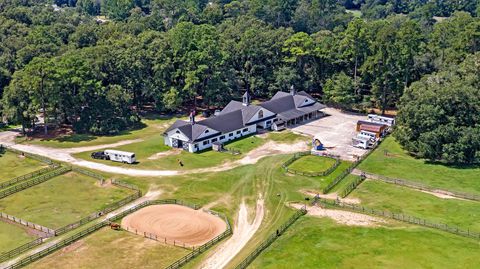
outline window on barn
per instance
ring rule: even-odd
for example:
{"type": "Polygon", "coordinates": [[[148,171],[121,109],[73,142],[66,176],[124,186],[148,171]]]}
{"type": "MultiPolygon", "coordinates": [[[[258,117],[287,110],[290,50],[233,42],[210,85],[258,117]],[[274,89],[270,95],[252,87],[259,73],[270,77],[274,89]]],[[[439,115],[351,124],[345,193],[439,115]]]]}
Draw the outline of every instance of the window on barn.
{"type": "Polygon", "coordinates": [[[221,140],[225,139],[225,135],[221,136],[220,137],[221,140]]]}
{"type": "Polygon", "coordinates": [[[259,119],[263,118],[264,114],[263,116],[263,110],[260,110],[258,113],[258,117],[259,119]]]}
{"type": "Polygon", "coordinates": [[[207,134],[205,133],[209,133],[209,132],[208,128],[204,133],[207,134]]]}
{"type": "Polygon", "coordinates": [[[212,144],[213,143],[217,141],[217,138],[213,138],[212,140],[212,144]]]}
{"type": "Polygon", "coordinates": [[[242,132],[240,130],[236,132],[236,134],[240,134],[242,132]]]}
{"type": "Polygon", "coordinates": [[[245,132],[248,132],[248,128],[246,128],[241,131],[245,132]]]}
{"type": "Polygon", "coordinates": [[[203,145],[208,145],[209,144],[209,140],[205,140],[203,143],[203,145]]]}
{"type": "Polygon", "coordinates": [[[229,137],[231,137],[235,134],[231,133],[230,132],[229,137]]]}

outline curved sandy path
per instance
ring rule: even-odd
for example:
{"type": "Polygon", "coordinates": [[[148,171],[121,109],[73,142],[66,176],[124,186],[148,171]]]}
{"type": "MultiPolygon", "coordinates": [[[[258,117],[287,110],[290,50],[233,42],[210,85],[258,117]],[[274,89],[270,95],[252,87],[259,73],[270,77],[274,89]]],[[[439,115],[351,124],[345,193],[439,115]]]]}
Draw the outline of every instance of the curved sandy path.
{"type": "Polygon", "coordinates": [[[42,156],[55,160],[91,169],[98,170],[105,172],[134,176],[170,176],[197,173],[214,172],[226,171],[239,166],[250,164],[254,164],[264,157],[279,154],[285,154],[292,153],[308,149],[308,145],[304,142],[300,142],[293,144],[279,144],[271,141],[247,153],[242,159],[232,162],[228,162],[218,166],[205,168],[180,171],[176,170],[146,170],[140,169],[119,167],[75,158],[72,153],[92,150],[128,144],[133,143],[138,140],[127,140],[112,144],[84,147],[66,149],[58,148],[54,148],[36,145],[14,144],[14,138],[19,133],[10,131],[0,133],[0,143],[22,151],[42,156]]]}
{"type": "Polygon", "coordinates": [[[217,269],[224,268],[245,246],[259,228],[262,222],[264,215],[264,199],[258,198],[256,206],[256,214],[252,223],[248,223],[248,210],[245,201],[241,204],[234,230],[232,236],[213,251],[213,252],[202,264],[199,268],[206,269],[217,269]]]}

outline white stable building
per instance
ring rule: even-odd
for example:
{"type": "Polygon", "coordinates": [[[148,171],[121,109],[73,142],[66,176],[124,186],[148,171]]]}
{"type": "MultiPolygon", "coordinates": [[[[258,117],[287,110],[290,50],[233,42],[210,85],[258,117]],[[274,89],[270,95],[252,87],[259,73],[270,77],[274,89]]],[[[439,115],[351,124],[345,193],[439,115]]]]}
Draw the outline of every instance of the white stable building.
{"type": "Polygon", "coordinates": [[[250,94],[244,93],[242,102],[236,101],[232,101],[221,111],[215,116],[196,122],[193,114],[190,117],[190,121],[177,120],[174,124],[167,129],[164,134],[164,140],[166,145],[176,148],[182,148],[187,151],[191,152],[195,152],[211,148],[213,143],[224,143],[248,135],[256,133],[258,129],[272,129],[277,130],[281,128],[292,126],[313,119],[323,116],[322,110],[325,106],[316,102],[314,98],[302,91],[297,93],[292,89],[291,93],[279,92],[270,100],[258,105],[254,105],[250,104],[250,94]]]}

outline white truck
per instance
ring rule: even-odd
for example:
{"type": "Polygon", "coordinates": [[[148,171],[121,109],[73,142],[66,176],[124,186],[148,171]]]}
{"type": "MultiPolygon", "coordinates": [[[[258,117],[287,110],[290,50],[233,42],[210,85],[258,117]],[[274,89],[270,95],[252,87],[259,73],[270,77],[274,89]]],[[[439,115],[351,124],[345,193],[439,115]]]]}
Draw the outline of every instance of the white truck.
{"type": "Polygon", "coordinates": [[[104,152],[109,158],[109,159],[113,161],[125,163],[132,164],[136,162],[135,153],[122,151],[114,150],[105,150],[104,152]]]}

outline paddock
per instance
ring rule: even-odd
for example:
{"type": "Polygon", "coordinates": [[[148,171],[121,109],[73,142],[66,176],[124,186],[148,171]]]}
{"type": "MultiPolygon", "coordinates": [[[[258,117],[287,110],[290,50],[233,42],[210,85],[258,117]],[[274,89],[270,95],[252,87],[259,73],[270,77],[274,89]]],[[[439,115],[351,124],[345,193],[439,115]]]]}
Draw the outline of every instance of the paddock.
{"type": "Polygon", "coordinates": [[[151,237],[155,236],[158,241],[165,241],[170,244],[174,243],[181,246],[192,247],[200,246],[216,237],[226,230],[227,226],[223,219],[201,210],[195,210],[185,206],[167,204],[169,205],[154,205],[143,208],[127,216],[122,220],[121,225],[123,229],[142,235],[146,234],[151,237]]]}

